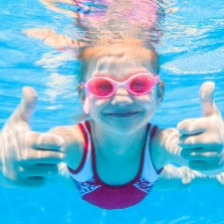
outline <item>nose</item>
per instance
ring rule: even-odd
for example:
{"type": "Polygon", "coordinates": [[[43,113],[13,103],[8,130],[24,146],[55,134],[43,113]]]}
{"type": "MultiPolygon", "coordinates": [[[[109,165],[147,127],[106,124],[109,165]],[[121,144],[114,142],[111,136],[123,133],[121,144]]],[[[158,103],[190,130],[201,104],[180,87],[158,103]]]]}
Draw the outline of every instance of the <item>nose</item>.
{"type": "Polygon", "coordinates": [[[114,105],[118,105],[122,106],[129,105],[133,103],[133,99],[130,96],[129,92],[124,88],[118,88],[115,94],[111,103],[114,105]]]}

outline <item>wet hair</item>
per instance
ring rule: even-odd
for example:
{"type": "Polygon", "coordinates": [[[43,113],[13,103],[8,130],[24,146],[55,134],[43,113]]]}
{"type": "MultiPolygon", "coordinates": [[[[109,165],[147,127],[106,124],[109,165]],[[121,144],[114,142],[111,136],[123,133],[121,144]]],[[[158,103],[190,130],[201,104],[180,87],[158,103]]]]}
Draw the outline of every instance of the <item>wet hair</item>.
{"type": "Polygon", "coordinates": [[[146,67],[150,65],[153,69],[153,73],[158,74],[159,72],[159,67],[158,56],[153,46],[151,45],[146,46],[141,40],[131,39],[124,39],[126,40],[113,41],[109,41],[92,46],[91,45],[80,49],[79,56],[78,54],[78,59],[80,63],[81,68],[79,78],[80,76],[80,83],[88,78],[86,76],[90,69],[95,66],[98,60],[103,57],[117,57],[120,62],[122,58],[129,59],[136,59],[142,62],[146,67]]]}

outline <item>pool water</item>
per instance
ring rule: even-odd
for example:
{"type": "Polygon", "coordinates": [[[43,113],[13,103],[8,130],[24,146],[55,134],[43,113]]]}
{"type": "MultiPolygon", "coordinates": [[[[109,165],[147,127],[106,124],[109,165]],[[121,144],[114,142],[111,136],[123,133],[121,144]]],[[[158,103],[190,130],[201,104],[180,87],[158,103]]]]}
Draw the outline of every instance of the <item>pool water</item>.
{"type": "MultiPolygon", "coordinates": [[[[31,125],[34,130],[45,131],[52,127],[60,125],[71,124],[75,122],[75,114],[79,113],[81,107],[75,89],[77,78],[78,64],[74,59],[74,55],[72,51],[59,52],[45,45],[40,41],[26,37],[20,30],[28,28],[41,27],[50,28],[75,38],[77,30],[73,25],[73,19],[68,16],[51,11],[36,0],[30,2],[23,0],[17,1],[11,0],[9,1],[0,1],[1,14],[0,33],[0,128],[19,102],[21,95],[21,88],[25,85],[30,85],[38,91],[39,99],[36,111],[31,120],[31,125]]],[[[163,26],[164,34],[161,39],[161,43],[157,46],[161,57],[161,76],[166,85],[165,99],[152,121],[162,127],[175,127],[178,122],[186,118],[197,117],[201,115],[198,93],[201,84],[205,81],[214,81],[216,85],[214,97],[220,111],[224,114],[224,38],[224,0],[196,0],[181,1],[173,0],[167,0],[166,5],[168,9],[163,26]]],[[[61,183],[50,183],[43,187],[36,189],[0,189],[0,223],[15,224],[37,224],[44,223],[65,224],[69,223],[86,224],[217,224],[224,223],[224,186],[216,187],[209,185],[199,185],[184,189],[172,191],[154,191],[143,201],[137,205],[128,209],[111,211],[102,210],[81,200],[77,192],[69,189],[61,183]]]]}

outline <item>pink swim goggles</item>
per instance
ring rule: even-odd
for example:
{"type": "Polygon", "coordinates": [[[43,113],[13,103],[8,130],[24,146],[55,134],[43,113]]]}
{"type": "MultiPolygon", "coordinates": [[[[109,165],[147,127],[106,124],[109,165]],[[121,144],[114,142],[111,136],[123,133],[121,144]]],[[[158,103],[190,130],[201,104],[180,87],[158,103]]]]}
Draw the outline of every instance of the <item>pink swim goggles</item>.
{"type": "Polygon", "coordinates": [[[138,96],[143,95],[151,91],[155,85],[155,84],[159,82],[159,76],[154,76],[150,73],[138,73],[136,74],[131,76],[131,77],[124,81],[120,82],[105,76],[95,76],[87,81],[87,82],[83,84],[86,90],[86,95],[87,95],[85,104],[84,105],[84,110],[87,114],[89,110],[89,94],[91,94],[98,98],[105,99],[112,97],[120,87],[124,87],[131,94],[135,96],[138,96]]]}
{"type": "Polygon", "coordinates": [[[87,94],[89,94],[90,93],[99,98],[109,98],[113,96],[120,87],[123,87],[128,90],[129,93],[136,96],[145,94],[152,90],[155,85],[155,84],[159,82],[159,76],[154,76],[150,73],[137,73],[126,80],[121,82],[115,80],[108,77],[102,76],[96,76],[88,80],[84,85],[86,89],[87,94]]]}

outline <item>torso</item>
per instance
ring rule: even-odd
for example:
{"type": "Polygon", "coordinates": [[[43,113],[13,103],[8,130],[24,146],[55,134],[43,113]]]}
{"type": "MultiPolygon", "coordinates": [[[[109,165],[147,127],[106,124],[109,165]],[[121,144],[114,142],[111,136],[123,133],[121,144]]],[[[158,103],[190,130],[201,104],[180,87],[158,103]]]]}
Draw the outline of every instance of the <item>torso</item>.
{"type": "Polygon", "coordinates": [[[152,135],[156,128],[155,126],[148,125],[149,135],[147,134],[144,146],[138,156],[139,158],[128,159],[124,160],[121,155],[111,160],[103,158],[94,147],[93,141],[91,137],[91,131],[90,122],[86,122],[79,125],[82,130],[85,140],[86,147],[84,150],[84,156],[78,169],[74,170],[70,167],[69,167],[73,180],[80,191],[84,199],[100,207],[110,209],[128,207],[142,200],[149,191],[156,180],[159,172],[156,170],[151,160],[150,151],[150,144],[152,135]],[[112,194],[114,197],[109,199],[113,201],[112,205],[106,204],[99,197],[93,196],[99,194],[104,197],[106,191],[109,198],[112,194]],[[127,192],[137,195],[133,199],[131,195],[124,202],[120,199],[122,195],[128,194],[127,192]],[[88,186],[86,192],[85,182],[88,186]],[[137,187],[135,187],[141,185],[144,189],[137,187]],[[88,190],[90,188],[95,190],[88,190]]]}

